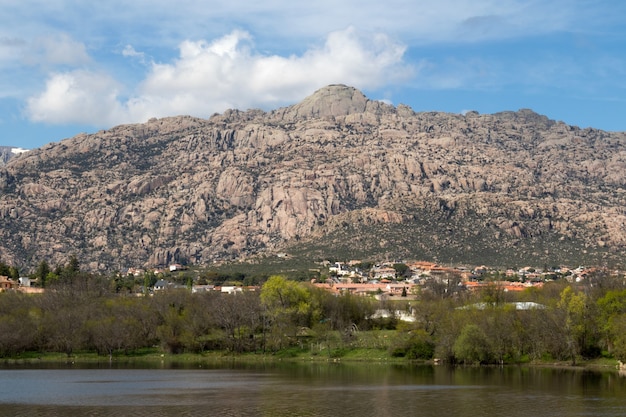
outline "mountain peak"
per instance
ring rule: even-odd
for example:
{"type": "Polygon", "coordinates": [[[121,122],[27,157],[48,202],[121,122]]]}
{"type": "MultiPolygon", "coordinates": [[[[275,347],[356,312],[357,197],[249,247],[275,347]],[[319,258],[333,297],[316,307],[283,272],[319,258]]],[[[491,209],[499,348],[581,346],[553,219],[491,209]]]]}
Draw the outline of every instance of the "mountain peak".
{"type": "Polygon", "coordinates": [[[290,107],[287,112],[290,118],[312,118],[333,116],[333,117],[365,112],[370,101],[364,94],[355,88],[339,84],[326,86],[318,90],[298,104],[290,107]]]}

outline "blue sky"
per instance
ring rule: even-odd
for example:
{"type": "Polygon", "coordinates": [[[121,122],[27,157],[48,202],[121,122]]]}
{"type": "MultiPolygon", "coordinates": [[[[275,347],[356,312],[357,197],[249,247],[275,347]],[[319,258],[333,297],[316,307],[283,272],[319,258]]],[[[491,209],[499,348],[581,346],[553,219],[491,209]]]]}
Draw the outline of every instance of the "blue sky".
{"type": "Polygon", "coordinates": [[[391,0],[299,1],[267,0],[255,6],[248,1],[134,0],[0,0],[0,144],[33,148],[84,132],[92,132],[124,123],[144,122],[150,118],[186,114],[203,117],[232,108],[261,108],[267,110],[296,103],[322,86],[339,82],[361,89],[369,98],[410,105],[415,111],[442,111],[459,113],[470,110],[486,113],[527,108],[573,125],[626,132],[626,2],[619,0],[391,0]]]}

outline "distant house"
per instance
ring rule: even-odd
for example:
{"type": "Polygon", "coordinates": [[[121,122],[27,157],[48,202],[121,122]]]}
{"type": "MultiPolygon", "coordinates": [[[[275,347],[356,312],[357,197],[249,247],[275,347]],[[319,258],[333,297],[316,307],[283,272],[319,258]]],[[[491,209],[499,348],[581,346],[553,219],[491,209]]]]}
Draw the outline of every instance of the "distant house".
{"type": "Polygon", "coordinates": [[[492,286],[496,286],[501,289],[505,292],[520,292],[532,287],[539,288],[543,287],[543,282],[528,282],[524,283],[518,282],[498,281],[490,282],[484,282],[468,281],[463,283],[468,290],[476,291],[491,287],[492,286]]]}
{"type": "Polygon", "coordinates": [[[20,287],[29,287],[31,286],[31,282],[30,278],[26,277],[20,277],[18,280],[20,287]]]}
{"type": "MultiPolygon", "coordinates": [[[[524,310],[545,309],[546,307],[545,305],[533,302],[511,302],[505,304],[513,307],[517,310],[524,310]]],[[[470,309],[483,310],[494,306],[494,304],[482,302],[478,303],[461,307],[457,307],[458,310],[465,310],[470,309]]]]}
{"type": "Polygon", "coordinates": [[[170,284],[169,282],[163,279],[160,279],[155,283],[154,288],[155,291],[158,291],[166,289],[170,284]]]}
{"type": "Polygon", "coordinates": [[[412,312],[405,311],[401,310],[396,310],[393,312],[387,309],[378,309],[370,318],[374,319],[389,318],[394,317],[401,321],[410,322],[415,322],[416,319],[412,312]]]}
{"type": "Polygon", "coordinates": [[[348,267],[344,264],[340,262],[335,263],[329,267],[329,271],[331,274],[334,273],[339,276],[343,276],[350,275],[350,271],[348,267]]]}
{"type": "Polygon", "coordinates": [[[367,295],[375,293],[383,293],[393,295],[401,295],[405,291],[410,294],[414,285],[405,283],[400,284],[382,283],[383,282],[375,284],[371,283],[364,284],[362,283],[351,283],[347,284],[341,283],[314,283],[316,287],[324,289],[337,294],[344,293],[349,293],[357,295],[367,295]]]}
{"type": "Polygon", "coordinates": [[[179,264],[173,264],[169,266],[170,273],[178,270],[182,270],[186,269],[183,265],[179,264]]]}
{"type": "Polygon", "coordinates": [[[4,276],[0,276],[0,292],[16,288],[17,287],[17,283],[13,281],[8,277],[4,276]]]}
{"type": "Polygon", "coordinates": [[[206,292],[210,292],[215,290],[215,286],[213,285],[193,285],[192,288],[192,293],[199,293],[206,292]]]}
{"type": "Polygon", "coordinates": [[[239,292],[241,292],[244,290],[240,287],[232,286],[222,286],[221,289],[221,293],[226,293],[231,294],[239,292]]]}
{"type": "Polygon", "coordinates": [[[131,275],[135,277],[138,277],[144,273],[144,270],[140,268],[129,268],[127,272],[128,275],[131,275]]]}
{"type": "Polygon", "coordinates": [[[375,279],[394,279],[396,276],[396,271],[394,268],[386,267],[381,267],[373,270],[372,271],[372,277],[375,279]]]}

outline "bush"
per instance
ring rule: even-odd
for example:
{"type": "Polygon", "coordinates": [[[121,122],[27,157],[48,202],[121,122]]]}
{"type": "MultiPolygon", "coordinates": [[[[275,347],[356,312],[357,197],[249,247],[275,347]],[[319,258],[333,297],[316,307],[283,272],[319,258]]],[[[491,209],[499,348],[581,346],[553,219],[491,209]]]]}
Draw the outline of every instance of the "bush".
{"type": "Polygon", "coordinates": [[[413,330],[393,343],[389,348],[389,352],[392,357],[405,357],[408,359],[421,359],[426,360],[434,358],[435,345],[430,336],[423,330],[413,330]]]}

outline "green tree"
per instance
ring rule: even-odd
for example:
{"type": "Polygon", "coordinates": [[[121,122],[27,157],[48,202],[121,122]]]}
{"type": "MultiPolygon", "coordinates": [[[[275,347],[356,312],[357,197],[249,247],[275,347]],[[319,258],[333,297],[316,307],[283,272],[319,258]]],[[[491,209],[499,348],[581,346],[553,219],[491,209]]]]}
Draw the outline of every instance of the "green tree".
{"type": "Polygon", "coordinates": [[[15,280],[18,280],[20,277],[20,273],[18,268],[14,266],[11,266],[9,269],[9,277],[15,280]]]}
{"type": "Polygon", "coordinates": [[[4,262],[0,261],[0,276],[6,276],[8,277],[10,273],[10,269],[9,265],[5,264],[4,262]]]}
{"type": "Polygon", "coordinates": [[[143,288],[144,294],[147,294],[149,289],[153,288],[156,283],[158,279],[154,271],[146,271],[143,276],[143,288]]]}
{"type": "Polygon", "coordinates": [[[609,328],[611,345],[611,352],[614,357],[622,362],[626,363],[626,314],[621,314],[613,317],[612,316],[609,328]]]}
{"type": "Polygon", "coordinates": [[[80,272],[80,263],[76,255],[71,255],[68,263],[66,267],[66,271],[69,273],[74,274],[80,272]]]}
{"type": "Polygon", "coordinates": [[[396,272],[396,278],[400,279],[410,277],[411,273],[410,269],[406,264],[402,263],[396,263],[392,265],[396,272]]]}
{"type": "Polygon", "coordinates": [[[288,280],[282,276],[275,275],[270,277],[262,287],[261,292],[261,302],[266,311],[271,324],[271,332],[270,336],[273,336],[270,341],[276,347],[283,347],[296,339],[298,328],[304,326],[310,326],[313,321],[319,317],[319,310],[315,309],[312,303],[311,293],[303,284],[288,280]]]}
{"type": "Polygon", "coordinates": [[[48,263],[44,260],[39,263],[39,264],[36,271],[32,277],[38,280],[41,287],[45,287],[47,278],[48,278],[48,274],[52,271],[48,263]]]}
{"type": "Polygon", "coordinates": [[[490,342],[482,329],[477,324],[468,324],[463,327],[460,334],[456,340],[453,347],[454,355],[457,361],[468,364],[481,363],[489,363],[493,361],[493,359],[490,342]]]}
{"type": "Polygon", "coordinates": [[[571,286],[567,286],[561,293],[557,308],[562,311],[564,318],[563,326],[566,332],[566,345],[569,352],[570,359],[575,363],[578,355],[589,352],[593,342],[592,331],[594,324],[590,315],[587,297],[584,293],[574,291],[571,286]]]}
{"type": "Polygon", "coordinates": [[[626,289],[621,290],[611,290],[606,292],[606,294],[597,301],[600,316],[601,330],[603,337],[604,344],[610,353],[622,361],[626,361],[626,333],[624,332],[626,323],[626,289]]]}
{"type": "Polygon", "coordinates": [[[16,267],[8,265],[3,262],[0,261],[0,276],[4,276],[8,277],[12,279],[16,279],[20,278],[19,271],[16,267]]]}

